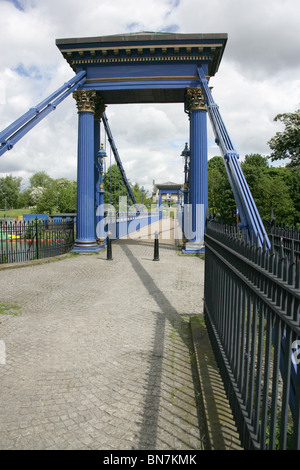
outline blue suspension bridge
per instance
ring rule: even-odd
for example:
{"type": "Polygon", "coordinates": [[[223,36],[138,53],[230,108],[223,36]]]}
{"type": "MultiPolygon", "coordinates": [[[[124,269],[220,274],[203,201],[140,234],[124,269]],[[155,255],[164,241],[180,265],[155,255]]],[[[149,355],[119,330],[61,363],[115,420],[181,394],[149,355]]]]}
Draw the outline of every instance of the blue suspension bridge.
{"type": "MultiPolygon", "coordinates": [[[[136,210],[137,223],[146,225],[155,219],[141,213],[123,167],[106,115],[106,107],[111,104],[134,103],[183,103],[190,122],[189,144],[182,153],[188,163],[188,170],[185,182],[185,201],[189,201],[192,233],[189,238],[182,228],[186,239],[183,253],[201,253],[205,250],[206,262],[205,285],[205,306],[206,318],[228,388],[228,395],[236,397],[232,405],[244,446],[248,448],[275,448],[277,409],[273,400],[271,404],[271,418],[268,407],[270,372],[267,366],[272,348],[274,364],[272,392],[278,396],[278,370],[282,371],[283,397],[280,446],[286,448],[288,423],[287,402],[291,408],[294,431],[294,447],[300,449],[300,381],[295,358],[295,345],[300,337],[299,320],[299,265],[293,262],[293,247],[288,261],[283,253],[276,258],[273,242],[262,221],[239,163],[239,156],[233,145],[209,87],[209,80],[218,70],[227,41],[227,34],[135,33],[101,37],[57,39],[56,45],[75,73],[74,77],[36,106],[31,109],[0,133],[0,156],[13,149],[19,140],[71,94],[76,101],[78,112],[78,132],[77,223],[74,250],[83,253],[97,251],[103,248],[106,232],[111,230],[110,222],[105,219],[103,173],[106,151],[100,143],[100,124],[102,123],[124,188],[136,210]],[[220,149],[240,216],[239,230],[234,234],[213,222],[208,221],[207,152],[207,113],[210,119],[216,142],[220,149]],[[254,380],[262,380],[261,362],[265,357],[264,374],[268,373],[261,394],[259,384],[254,380]],[[267,323],[267,352],[263,356],[263,322],[267,323]],[[256,329],[261,340],[257,344],[256,329]]],[[[115,239],[128,232],[128,218],[125,229],[119,224],[115,239]]]]}

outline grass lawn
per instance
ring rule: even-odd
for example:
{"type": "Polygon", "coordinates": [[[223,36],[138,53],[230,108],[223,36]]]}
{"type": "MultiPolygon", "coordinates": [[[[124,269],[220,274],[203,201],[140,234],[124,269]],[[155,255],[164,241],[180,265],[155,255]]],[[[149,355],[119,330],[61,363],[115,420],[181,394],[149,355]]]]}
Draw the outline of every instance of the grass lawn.
{"type": "Polygon", "coordinates": [[[6,218],[18,218],[16,217],[21,216],[24,214],[29,214],[31,213],[31,209],[26,209],[23,208],[19,209],[8,209],[5,211],[4,209],[0,209],[0,219],[3,219],[6,212],[6,218]]]}

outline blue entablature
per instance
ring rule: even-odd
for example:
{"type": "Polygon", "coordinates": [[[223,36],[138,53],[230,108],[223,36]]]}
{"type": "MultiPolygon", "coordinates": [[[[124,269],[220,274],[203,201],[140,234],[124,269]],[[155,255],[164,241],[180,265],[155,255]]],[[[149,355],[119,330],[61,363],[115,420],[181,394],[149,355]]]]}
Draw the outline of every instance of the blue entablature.
{"type": "MultiPolygon", "coordinates": [[[[198,62],[188,63],[165,63],[161,64],[159,63],[151,64],[147,62],[143,62],[139,64],[135,62],[131,63],[123,64],[117,67],[113,65],[107,65],[104,67],[99,67],[96,65],[91,63],[87,69],[87,74],[86,78],[88,81],[93,79],[94,80],[105,81],[108,79],[112,79],[116,82],[122,80],[135,80],[140,78],[159,79],[163,79],[164,77],[170,81],[184,79],[194,80],[199,82],[197,71],[197,66],[198,62]]],[[[207,69],[209,65],[205,64],[207,69]]]]}
{"type": "MultiPolygon", "coordinates": [[[[87,77],[82,89],[98,89],[103,99],[106,104],[161,102],[163,103],[174,102],[184,102],[185,89],[188,87],[195,87],[199,86],[199,80],[197,76],[197,67],[193,64],[179,64],[173,65],[165,64],[157,66],[145,64],[125,65],[117,67],[110,66],[98,67],[92,65],[78,70],[86,70],[87,77]]],[[[207,72],[207,63],[202,66],[207,72]]]]}
{"type": "Polygon", "coordinates": [[[87,74],[83,89],[98,89],[106,104],[140,102],[184,102],[184,90],[188,87],[194,87],[199,86],[199,79],[197,75],[197,67],[201,66],[208,76],[214,75],[218,68],[227,40],[227,34],[184,34],[162,33],[136,33],[95,38],[59,39],[55,42],[65,58],[76,73],[84,70],[87,74]]]}
{"type": "MultiPolygon", "coordinates": [[[[186,87],[199,87],[199,79],[197,75],[197,67],[193,64],[174,64],[150,65],[147,63],[139,64],[121,65],[117,67],[109,65],[102,67],[91,65],[86,68],[87,74],[87,78],[82,89],[95,89],[99,90],[103,99],[106,104],[161,102],[183,102],[186,87]]],[[[204,64],[205,69],[207,70],[207,64],[204,64]]]]}

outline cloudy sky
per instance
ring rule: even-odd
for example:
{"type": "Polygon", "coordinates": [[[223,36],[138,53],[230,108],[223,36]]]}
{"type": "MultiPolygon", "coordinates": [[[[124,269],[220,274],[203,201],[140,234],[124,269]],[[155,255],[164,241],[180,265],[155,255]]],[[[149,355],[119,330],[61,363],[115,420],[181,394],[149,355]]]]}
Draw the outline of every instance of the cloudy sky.
{"type": "MultiPolygon", "coordinates": [[[[40,102],[73,76],[73,72],[54,43],[56,38],[101,36],[128,32],[155,31],[186,33],[228,33],[228,40],[218,73],[210,81],[215,101],[219,106],[222,117],[241,160],[248,153],[269,154],[268,140],[278,131],[282,130],[281,124],[273,121],[275,114],[294,111],[300,107],[300,0],[84,0],[0,0],[1,33],[0,38],[0,131],[32,107],[40,102]]],[[[110,105],[106,112],[128,178],[151,191],[153,178],[158,183],[168,181],[183,182],[183,164],[180,155],[188,136],[188,121],[182,104],[149,105],[110,105]]],[[[59,107],[0,158],[0,177],[10,174],[23,177],[23,188],[28,184],[28,178],[37,171],[44,171],[54,178],[76,179],[77,157],[77,111],[74,99],[70,95],[59,107]]],[[[209,157],[220,155],[208,119],[209,157]]]]}

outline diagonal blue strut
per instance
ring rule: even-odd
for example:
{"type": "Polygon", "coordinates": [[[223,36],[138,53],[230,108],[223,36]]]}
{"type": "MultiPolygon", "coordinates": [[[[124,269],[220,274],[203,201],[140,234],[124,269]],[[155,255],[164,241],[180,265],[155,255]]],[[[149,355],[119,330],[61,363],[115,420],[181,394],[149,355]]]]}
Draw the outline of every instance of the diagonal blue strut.
{"type": "Polygon", "coordinates": [[[114,154],[115,160],[122,176],[123,181],[125,185],[129,195],[133,203],[133,204],[137,205],[137,203],[134,195],[130,185],[127,179],[126,174],[121,161],[117,148],[114,141],[110,127],[108,123],[108,120],[105,112],[103,112],[102,117],[103,124],[110,144],[112,150],[114,154]]]}
{"type": "Polygon", "coordinates": [[[221,116],[219,111],[219,107],[215,103],[208,85],[208,81],[201,66],[197,70],[201,86],[208,112],[215,136],[215,141],[222,151],[226,169],[239,212],[241,221],[240,227],[247,230],[250,240],[252,234],[254,239],[262,248],[265,240],[268,249],[270,249],[271,245],[266,231],[250,190],[242,170],[238,161],[238,155],[232,143],[221,116]]]}
{"type": "MultiPolygon", "coordinates": [[[[54,111],[59,104],[76,89],[83,85],[86,79],[86,71],[82,71],[37,105],[29,110],[0,133],[0,156],[2,156],[6,151],[11,150],[16,143],[28,132],[51,112],[54,111]]],[[[128,181],[116,146],[108,123],[108,120],[104,112],[102,118],[106,132],[118,166],[129,195],[133,203],[137,205],[136,200],[130,185],[128,181]]]]}
{"type": "Polygon", "coordinates": [[[39,122],[47,116],[51,112],[55,110],[58,104],[59,104],[77,88],[85,82],[86,71],[82,71],[62,86],[39,104],[33,108],[31,108],[22,116],[11,124],[0,133],[0,156],[4,154],[7,150],[11,150],[16,143],[39,122]]]}

